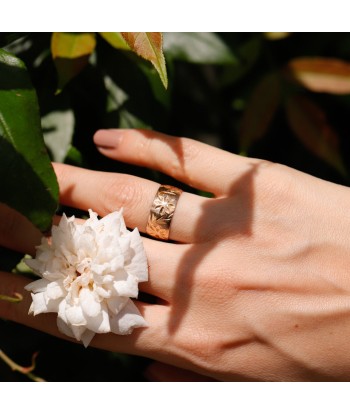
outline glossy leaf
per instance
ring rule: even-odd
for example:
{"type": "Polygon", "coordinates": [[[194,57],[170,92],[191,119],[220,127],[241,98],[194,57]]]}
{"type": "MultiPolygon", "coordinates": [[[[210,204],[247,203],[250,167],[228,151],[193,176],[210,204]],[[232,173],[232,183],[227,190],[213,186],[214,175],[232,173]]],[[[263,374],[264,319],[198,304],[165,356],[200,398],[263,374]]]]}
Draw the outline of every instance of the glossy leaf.
{"type": "Polygon", "coordinates": [[[56,177],[53,171],[44,143],[41,128],[37,98],[26,69],[22,61],[7,52],[0,50],[0,177],[0,201],[17,210],[27,217],[41,230],[46,230],[51,224],[52,217],[57,207],[58,193],[58,187],[56,177]]]}
{"type": "Polygon", "coordinates": [[[335,168],[342,175],[346,176],[346,169],[340,154],[338,137],[336,133],[330,125],[327,119],[325,112],[311,100],[301,95],[292,95],[287,100],[286,105],[287,117],[291,128],[295,134],[308,149],[315,155],[335,168]]]}
{"type": "Polygon", "coordinates": [[[157,71],[160,77],[165,88],[168,86],[168,81],[165,60],[163,52],[163,35],[159,32],[122,32],[122,36],[131,49],[133,51],[139,56],[146,60],[151,62],[157,71]]]}
{"type": "Polygon", "coordinates": [[[95,34],[91,33],[53,33],[51,41],[51,48],[52,54],[58,75],[58,90],[60,91],[67,83],[81,72],[88,63],[91,53],[94,51],[96,44],[95,34]]]}
{"type": "Polygon", "coordinates": [[[172,58],[198,64],[211,64],[228,65],[237,64],[238,60],[228,46],[223,42],[219,36],[213,33],[201,32],[194,33],[190,32],[184,32],[182,33],[164,33],[164,51],[166,55],[172,58]]]}
{"type": "Polygon", "coordinates": [[[112,46],[117,49],[126,50],[130,50],[129,46],[124,39],[121,33],[119,32],[100,32],[99,34],[112,46]]]}
{"type": "Polygon", "coordinates": [[[337,94],[350,94],[350,63],[338,59],[324,58],[296,58],[288,63],[285,69],[285,73],[288,78],[310,90],[315,92],[319,92],[337,94]]]}
{"type": "Polygon", "coordinates": [[[247,151],[253,143],[264,136],[267,131],[279,104],[281,89],[279,76],[275,73],[270,73],[262,79],[253,91],[246,108],[243,116],[239,136],[240,147],[242,151],[247,151]]]}

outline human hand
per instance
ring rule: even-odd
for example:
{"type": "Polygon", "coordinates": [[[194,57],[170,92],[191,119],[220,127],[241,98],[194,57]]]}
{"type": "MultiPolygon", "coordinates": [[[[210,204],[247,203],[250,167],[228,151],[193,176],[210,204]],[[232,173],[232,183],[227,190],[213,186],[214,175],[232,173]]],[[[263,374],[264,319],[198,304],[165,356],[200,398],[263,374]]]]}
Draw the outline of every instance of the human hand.
{"type": "MultiPolygon", "coordinates": [[[[214,193],[216,197],[211,199],[184,192],[180,198],[171,224],[170,239],[176,243],[165,242],[144,238],[150,269],[150,281],[140,284],[140,290],[158,297],[158,304],[135,302],[149,324],[148,328],[135,330],[130,336],[96,335],[91,345],[114,351],[137,354],[220,380],[350,380],[350,354],[347,340],[350,334],[349,301],[350,280],[349,276],[350,192],[347,188],[320,180],[287,167],[260,160],[240,157],[188,139],[169,137],[155,132],[130,130],[99,131],[94,138],[102,153],[114,159],[159,170],[195,188],[214,193]]],[[[126,224],[145,232],[149,210],[159,185],[151,181],[123,174],[96,172],[58,164],[55,168],[60,183],[61,203],[83,209],[92,208],[102,216],[123,206],[126,224]]],[[[58,335],[52,315],[27,316],[28,302],[16,305],[0,304],[0,316],[58,335]]],[[[16,290],[21,292],[28,279],[6,276],[1,278],[0,291],[11,281],[16,290]]]]}

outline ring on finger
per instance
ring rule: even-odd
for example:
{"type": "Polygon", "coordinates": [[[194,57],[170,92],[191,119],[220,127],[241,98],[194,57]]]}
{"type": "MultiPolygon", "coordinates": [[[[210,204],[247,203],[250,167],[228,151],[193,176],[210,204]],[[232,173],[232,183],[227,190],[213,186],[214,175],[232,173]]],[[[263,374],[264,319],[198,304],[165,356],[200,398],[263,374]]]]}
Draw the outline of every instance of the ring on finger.
{"type": "Polygon", "coordinates": [[[171,222],[176,208],[177,203],[182,192],[182,190],[173,186],[167,185],[161,185],[158,189],[151,207],[146,228],[146,233],[154,238],[162,240],[169,240],[171,222]]]}

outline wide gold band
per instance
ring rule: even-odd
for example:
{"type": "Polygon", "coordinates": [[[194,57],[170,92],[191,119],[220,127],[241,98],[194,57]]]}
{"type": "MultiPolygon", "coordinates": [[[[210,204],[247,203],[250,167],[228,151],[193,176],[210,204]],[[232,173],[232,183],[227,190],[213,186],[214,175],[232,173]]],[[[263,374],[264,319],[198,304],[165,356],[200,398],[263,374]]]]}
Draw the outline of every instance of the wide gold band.
{"type": "Polygon", "coordinates": [[[172,218],[179,198],[182,192],[182,190],[172,186],[166,185],[161,185],[158,190],[154,199],[150,212],[146,229],[147,234],[155,238],[162,240],[169,240],[170,227],[172,218]]]}

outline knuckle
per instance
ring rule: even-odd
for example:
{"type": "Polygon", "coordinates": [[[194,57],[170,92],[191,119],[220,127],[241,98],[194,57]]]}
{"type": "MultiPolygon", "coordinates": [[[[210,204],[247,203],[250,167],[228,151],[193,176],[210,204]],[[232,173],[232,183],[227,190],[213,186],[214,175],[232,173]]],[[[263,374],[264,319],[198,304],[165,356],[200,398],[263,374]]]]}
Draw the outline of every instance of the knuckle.
{"type": "Polygon", "coordinates": [[[179,177],[186,178],[190,185],[192,180],[191,177],[191,172],[193,164],[200,158],[201,154],[200,147],[196,141],[191,139],[181,139],[177,147],[176,151],[172,155],[170,160],[168,164],[171,176],[175,177],[179,177]]]}
{"type": "Polygon", "coordinates": [[[117,209],[124,208],[128,209],[133,206],[137,205],[140,201],[140,192],[136,183],[132,183],[132,182],[126,179],[118,180],[114,177],[112,177],[108,180],[106,180],[103,186],[103,207],[104,213],[109,213],[117,209]]]}

